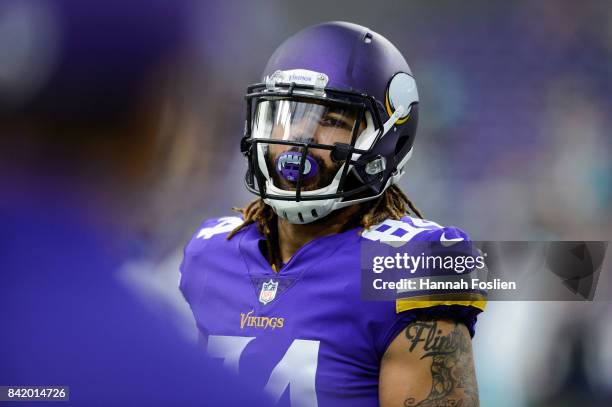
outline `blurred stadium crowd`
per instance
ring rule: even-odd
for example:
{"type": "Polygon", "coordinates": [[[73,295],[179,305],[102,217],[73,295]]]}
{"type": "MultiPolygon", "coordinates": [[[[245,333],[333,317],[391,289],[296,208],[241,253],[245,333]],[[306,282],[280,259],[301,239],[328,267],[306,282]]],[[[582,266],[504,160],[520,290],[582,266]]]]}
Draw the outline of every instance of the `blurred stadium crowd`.
{"type": "MultiPolygon", "coordinates": [[[[243,95],[248,84],[258,81],[266,60],[285,37],[308,25],[327,20],[345,20],[363,24],[388,37],[404,53],[416,77],[421,98],[421,120],[411,163],[401,186],[427,217],[440,223],[460,226],[476,240],[610,240],[612,231],[612,8],[607,1],[503,2],[310,1],[306,4],[280,1],[131,1],[5,0],[0,3],[0,186],[2,197],[0,222],[20,220],[29,231],[37,217],[21,208],[79,222],[96,231],[113,267],[103,271],[116,276],[155,309],[173,309],[179,330],[188,335],[196,331],[176,288],[182,246],[204,218],[224,215],[252,199],[242,186],[245,165],[238,149],[244,121],[243,95]]],[[[475,342],[482,406],[605,405],[612,395],[612,312],[608,302],[589,303],[492,303],[480,319],[475,342]]],[[[59,254],[76,273],[84,264],[72,261],[69,249],[59,254]]],[[[17,290],[17,280],[9,280],[2,290],[17,290]]],[[[1,265],[3,278],[12,272],[1,265]]],[[[3,309],[9,319],[14,309],[3,309]]]]}

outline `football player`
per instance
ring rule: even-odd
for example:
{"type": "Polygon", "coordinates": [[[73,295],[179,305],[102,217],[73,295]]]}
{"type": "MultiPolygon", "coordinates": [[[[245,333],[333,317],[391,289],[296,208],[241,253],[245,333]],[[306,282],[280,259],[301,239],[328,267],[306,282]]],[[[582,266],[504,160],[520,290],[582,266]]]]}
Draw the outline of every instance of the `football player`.
{"type": "Polygon", "coordinates": [[[370,29],[352,23],[334,22],[312,26],[290,37],[274,52],[263,73],[263,82],[247,88],[247,120],[241,149],[249,163],[245,186],[259,197],[241,210],[242,216],[206,220],[185,249],[180,287],[196,318],[203,349],[227,367],[263,389],[278,406],[475,406],[479,405],[471,343],[477,314],[484,309],[484,299],[459,300],[456,296],[438,296],[435,301],[399,300],[388,302],[369,302],[361,300],[360,245],[365,240],[437,241],[469,239],[461,230],[426,221],[397,185],[412,151],[418,119],[418,93],[413,75],[403,56],[388,40],[370,29]]]}

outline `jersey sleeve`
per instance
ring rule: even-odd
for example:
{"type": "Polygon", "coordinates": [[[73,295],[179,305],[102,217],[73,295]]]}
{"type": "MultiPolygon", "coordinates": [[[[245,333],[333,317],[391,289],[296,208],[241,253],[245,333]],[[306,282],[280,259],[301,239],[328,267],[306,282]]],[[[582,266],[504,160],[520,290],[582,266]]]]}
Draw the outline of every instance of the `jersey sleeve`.
{"type": "MultiPolygon", "coordinates": [[[[465,325],[473,338],[477,317],[486,308],[486,294],[466,290],[465,292],[439,293],[396,299],[394,307],[390,306],[386,313],[379,321],[381,329],[375,335],[376,348],[383,354],[394,339],[412,322],[424,319],[449,319],[465,325]]],[[[454,227],[443,227],[432,222],[409,219],[406,228],[409,242],[442,242],[441,248],[454,242],[471,242],[469,236],[461,229],[454,227]],[[422,230],[414,230],[415,225],[420,226],[422,230]]],[[[402,234],[391,231],[397,236],[402,234]]]]}
{"type": "MultiPolygon", "coordinates": [[[[396,312],[400,313],[405,311],[409,311],[415,309],[426,309],[436,306],[447,306],[436,309],[448,309],[450,310],[461,309],[462,306],[475,308],[483,312],[486,307],[486,295],[481,292],[466,290],[464,292],[458,293],[454,292],[450,293],[439,293],[422,296],[396,300],[396,312]]],[[[439,248],[443,248],[445,242],[449,243],[462,242],[462,249],[466,249],[466,241],[470,247],[471,238],[460,228],[452,227],[442,227],[426,230],[416,234],[411,241],[416,242],[441,242],[439,248]]],[[[474,246],[470,250],[478,250],[474,246]]]]}

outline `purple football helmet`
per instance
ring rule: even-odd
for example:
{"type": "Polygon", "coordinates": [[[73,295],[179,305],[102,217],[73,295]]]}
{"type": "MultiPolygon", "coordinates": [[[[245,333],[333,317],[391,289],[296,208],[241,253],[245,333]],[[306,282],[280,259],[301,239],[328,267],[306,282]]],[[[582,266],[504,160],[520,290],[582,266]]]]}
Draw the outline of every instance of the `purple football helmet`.
{"type": "Polygon", "coordinates": [[[404,174],[404,167],[411,154],[418,120],[418,93],[410,68],[400,52],[384,37],[362,26],[344,22],[328,22],[304,29],[282,43],[269,60],[263,74],[263,82],[249,87],[247,91],[247,120],[241,148],[249,163],[246,179],[247,188],[258,195],[282,217],[293,223],[308,223],[322,218],[336,209],[377,198],[404,174]]]}

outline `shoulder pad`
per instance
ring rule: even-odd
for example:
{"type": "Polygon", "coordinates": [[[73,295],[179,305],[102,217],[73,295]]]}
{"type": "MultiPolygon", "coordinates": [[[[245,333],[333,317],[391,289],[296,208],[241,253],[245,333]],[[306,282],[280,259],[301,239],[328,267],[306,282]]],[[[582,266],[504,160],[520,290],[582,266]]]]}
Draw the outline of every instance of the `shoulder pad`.
{"type": "Polygon", "coordinates": [[[456,227],[452,226],[446,226],[436,229],[428,230],[424,231],[416,236],[414,240],[419,241],[438,241],[443,242],[443,246],[448,246],[455,242],[467,241],[471,241],[471,240],[467,233],[460,229],[456,227]]]}
{"type": "MultiPolygon", "coordinates": [[[[409,217],[405,217],[399,220],[388,219],[364,231],[362,237],[369,240],[381,242],[398,248],[409,242],[442,242],[440,247],[445,248],[462,241],[471,242],[469,236],[461,229],[454,227],[445,227],[431,221],[409,217]]],[[[462,307],[468,307],[477,313],[485,309],[486,303],[486,297],[479,292],[470,293],[469,289],[461,298],[457,298],[456,294],[452,293],[446,294],[437,294],[436,298],[426,298],[422,296],[396,299],[396,313],[419,309],[429,309],[433,307],[443,306],[446,314],[461,321],[465,320],[459,318],[462,307]]],[[[473,334],[473,321],[468,327],[473,334]]]]}
{"type": "Polygon", "coordinates": [[[435,222],[423,219],[406,216],[399,220],[388,219],[362,232],[362,238],[374,241],[380,241],[398,247],[410,241],[438,241],[447,242],[470,241],[469,236],[463,231],[455,227],[444,227],[435,222]]]}
{"type": "Polygon", "coordinates": [[[437,223],[422,219],[406,216],[399,220],[388,219],[363,231],[362,236],[363,238],[374,241],[381,241],[395,246],[400,245],[412,240],[416,236],[426,231],[441,229],[442,227],[437,223]]]}
{"type": "Polygon", "coordinates": [[[243,220],[239,217],[221,217],[212,219],[205,220],[193,236],[185,248],[185,254],[196,251],[198,252],[212,241],[223,241],[232,230],[242,224],[243,220]]]}

